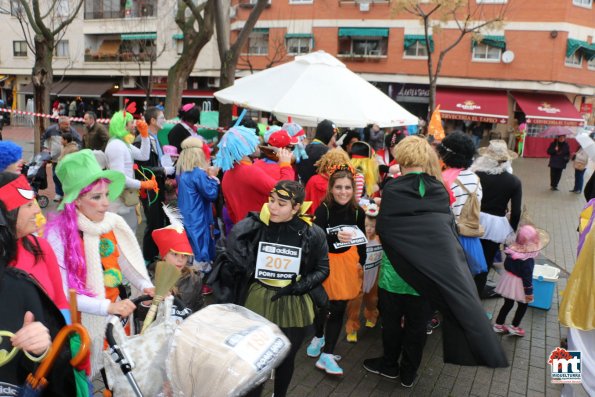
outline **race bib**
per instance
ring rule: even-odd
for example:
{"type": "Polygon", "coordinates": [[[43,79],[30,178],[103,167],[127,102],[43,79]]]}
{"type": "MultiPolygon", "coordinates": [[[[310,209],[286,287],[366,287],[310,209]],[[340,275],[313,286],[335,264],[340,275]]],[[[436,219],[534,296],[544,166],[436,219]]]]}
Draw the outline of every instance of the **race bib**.
{"type": "Polygon", "coordinates": [[[263,242],[259,243],[256,265],[255,278],[269,280],[291,280],[293,276],[299,274],[301,259],[301,248],[278,244],[263,242]]]}
{"type": "Polygon", "coordinates": [[[381,244],[377,244],[373,245],[369,245],[366,247],[367,257],[366,263],[364,265],[364,271],[370,270],[375,268],[379,266],[381,262],[382,258],[383,249],[381,244]]]}
{"type": "Polygon", "coordinates": [[[363,231],[359,229],[356,225],[337,225],[339,226],[331,227],[326,229],[328,235],[337,235],[339,231],[343,230],[346,231],[351,231],[353,236],[351,240],[348,242],[343,243],[338,241],[332,244],[336,250],[337,249],[344,247],[354,246],[363,244],[367,244],[368,241],[363,231]]]}
{"type": "Polygon", "coordinates": [[[266,368],[272,360],[274,360],[286,347],[286,343],[272,332],[268,327],[263,326],[259,326],[246,329],[231,335],[225,341],[225,345],[233,350],[236,355],[241,359],[253,366],[255,370],[259,372],[266,368]]]}

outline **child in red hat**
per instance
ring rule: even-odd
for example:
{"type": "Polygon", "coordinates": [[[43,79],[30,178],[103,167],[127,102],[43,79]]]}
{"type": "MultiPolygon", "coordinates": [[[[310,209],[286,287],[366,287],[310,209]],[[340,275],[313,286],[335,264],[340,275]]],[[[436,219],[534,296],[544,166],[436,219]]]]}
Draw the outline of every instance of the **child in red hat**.
{"type": "MultiPolygon", "coordinates": [[[[191,265],[192,263],[193,252],[183,225],[180,213],[177,209],[164,205],[164,211],[172,224],[164,228],[153,230],[152,235],[153,239],[158,248],[160,258],[165,261],[175,266],[182,272],[182,276],[171,292],[177,300],[172,311],[172,316],[179,318],[182,320],[204,307],[204,300],[201,293],[202,283],[201,277],[197,269],[191,265]]],[[[151,264],[148,268],[154,268],[155,264],[151,264]]]]}

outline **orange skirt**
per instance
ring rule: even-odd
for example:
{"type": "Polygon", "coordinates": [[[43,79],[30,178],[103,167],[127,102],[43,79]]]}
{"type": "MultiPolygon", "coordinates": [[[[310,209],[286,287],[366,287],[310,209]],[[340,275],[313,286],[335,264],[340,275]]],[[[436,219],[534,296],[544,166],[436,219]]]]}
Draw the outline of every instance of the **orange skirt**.
{"type": "Polygon", "coordinates": [[[359,263],[359,255],[356,246],[352,246],[348,251],[341,253],[328,253],[330,272],[329,277],[323,282],[323,286],[330,300],[350,300],[358,296],[362,288],[363,276],[363,270],[359,263]]]}

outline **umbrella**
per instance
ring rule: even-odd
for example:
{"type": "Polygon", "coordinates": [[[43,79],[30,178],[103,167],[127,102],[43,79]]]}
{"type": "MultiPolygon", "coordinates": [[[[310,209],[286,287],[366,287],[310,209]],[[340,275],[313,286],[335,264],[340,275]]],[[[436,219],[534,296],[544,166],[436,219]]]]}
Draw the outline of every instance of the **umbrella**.
{"type": "Polygon", "coordinates": [[[562,126],[550,126],[541,132],[536,136],[541,137],[548,137],[572,135],[574,134],[574,132],[571,128],[562,126]]]}
{"type": "Polygon", "coordinates": [[[215,92],[215,96],[221,103],[234,104],[246,108],[274,113],[281,120],[286,122],[290,116],[292,121],[304,126],[315,126],[324,119],[330,119],[339,127],[357,128],[375,123],[382,127],[388,127],[418,124],[418,119],[377,88],[361,77],[348,69],[344,64],[322,50],[302,56],[297,56],[294,61],[261,71],[252,75],[236,80],[233,86],[215,92]]]}
{"type": "Polygon", "coordinates": [[[70,361],[71,366],[77,366],[86,360],[89,350],[91,344],[87,330],[80,324],[76,323],[65,326],[61,329],[55,337],[48,354],[43,360],[34,374],[29,374],[19,396],[22,397],[33,397],[40,396],[43,390],[48,383],[45,377],[58,356],[63,345],[69,341],[68,336],[72,334],[79,334],[81,341],[80,350],[70,361]]]}

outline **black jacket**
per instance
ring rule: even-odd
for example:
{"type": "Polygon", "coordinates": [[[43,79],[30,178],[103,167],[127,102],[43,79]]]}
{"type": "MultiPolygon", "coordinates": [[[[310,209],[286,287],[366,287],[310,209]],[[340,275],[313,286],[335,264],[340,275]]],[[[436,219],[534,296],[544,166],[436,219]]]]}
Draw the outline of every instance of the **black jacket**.
{"type": "Polygon", "coordinates": [[[549,146],[547,150],[548,155],[550,155],[549,167],[551,168],[564,169],[566,166],[570,158],[570,150],[569,146],[567,142],[558,142],[556,138],[549,146]]]}
{"type": "Polygon", "coordinates": [[[461,365],[483,365],[494,368],[508,366],[507,358],[486,316],[457,234],[454,216],[450,210],[448,193],[444,185],[433,177],[422,173],[401,176],[388,182],[384,188],[382,204],[378,215],[376,228],[386,254],[396,272],[422,296],[430,301],[432,307],[443,314],[443,356],[445,362],[461,365]],[[423,182],[425,193],[421,195],[420,186],[423,182]]]}
{"type": "MultiPolygon", "coordinates": [[[[270,228],[261,221],[258,213],[250,212],[247,217],[235,225],[227,239],[227,243],[225,249],[218,253],[213,269],[208,281],[214,289],[216,301],[220,303],[228,303],[243,304],[245,300],[248,289],[254,278],[256,259],[259,241],[274,242],[279,236],[270,233],[270,228]]],[[[289,238],[299,239],[302,252],[300,271],[301,279],[295,284],[294,293],[299,294],[305,294],[322,284],[329,274],[328,253],[326,238],[324,231],[319,227],[315,225],[310,226],[298,218],[294,219],[283,224],[279,230],[280,234],[287,234],[289,238]]]]}
{"type": "Polygon", "coordinates": [[[316,168],[315,164],[329,149],[327,145],[318,142],[307,144],[305,151],[309,158],[301,160],[296,166],[298,174],[300,179],[301,183],[305,186],[310,178],[316,173],[316,168]]]}
{"type": "MultiPolygon", "coordinates": [[[[0,325],[0,329],[12,332],[18,331],[22,326],[25,313],[29,311],[33,313],[35,320],[40,322],[49,329],[50,335],[53,340],[59,331],[66,324],[63,315],[35,281],[24,272],[15,268],[9,267],[3,270],[0,275],[0,325]]],[[[40,396],[63,396],[67,397],[76,395],[73,369],[68,361],[72,356],[67,342],[62,348],[57,359],[47,375],[48,386],[40,396]]],[[[27,357],[20,351],[10,362],[0,368],[0,384],[7,395],[11,395],[12,391],[24,384],[28,374],[34,372],[39,365],[26,358],[27,357]]],[[[0,349],[11,349],[10,338],[3,338],[0,349]]]]}
{"type": "Polygon", "coordinates": [[[170,131],[168,135],[168,139],[169,145],[175,146],[180,154],[182,150],[181,145],[183,141],[187,138],[191,136],[190,132],[186,129],[184,125],[180,122],[173,127],[170,131]]]}

